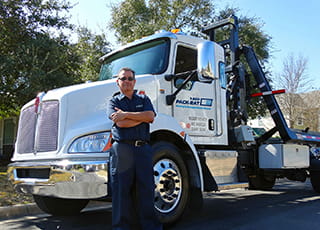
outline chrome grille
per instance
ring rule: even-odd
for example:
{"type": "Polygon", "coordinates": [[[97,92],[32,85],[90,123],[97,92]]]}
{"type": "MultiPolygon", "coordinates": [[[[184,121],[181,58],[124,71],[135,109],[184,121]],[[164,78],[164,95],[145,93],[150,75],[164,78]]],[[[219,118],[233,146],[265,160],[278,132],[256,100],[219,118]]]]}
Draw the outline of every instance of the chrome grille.
{"type": "Polygon", "coordinates": [[[34,105],[32,106],[27,108],[22,111],[20,116],[18,129],[17,140],[17,152],[20,153],[32,153],[34,150],[35,130],[36,118],[35,107],[34,105]]]}
{"type": "Polygon", "coordinates": [[[27,108],[22,111],[20,116],[18,132],[17,141],[17,153],[21,154],[25,153],[44,152],[57,150],[58,129],[59,107],[59,101],[43,101],[41,104],[40,114],[37,116],[34,105],[27,108]]]}
{"type": "Polygon", "coordinates": [[[37,152],[41,152],[54,151],[57,149],[58,124],[58,101],[45,101],[47,102],[43,102],[40,115],[38,119],[38,131],[36,139],[36,146],[37,152]]]}

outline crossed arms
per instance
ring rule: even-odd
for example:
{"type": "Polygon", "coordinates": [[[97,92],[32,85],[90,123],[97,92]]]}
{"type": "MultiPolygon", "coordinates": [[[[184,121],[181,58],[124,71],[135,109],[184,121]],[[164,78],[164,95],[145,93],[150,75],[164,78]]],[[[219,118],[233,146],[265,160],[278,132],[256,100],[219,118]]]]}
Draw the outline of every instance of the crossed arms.
{"type": "Polygon", "coordinates": [[[116,112],[112,113],[110,117],[113,122],[119,127],[122,128],[126,128],[133,127],[140,124],[141,123],[145,122],[146,123],[152,123],[154,119],[155,115],[153,111],[132,112],[125,112],[118,108],[115,108],[116,112]]]}

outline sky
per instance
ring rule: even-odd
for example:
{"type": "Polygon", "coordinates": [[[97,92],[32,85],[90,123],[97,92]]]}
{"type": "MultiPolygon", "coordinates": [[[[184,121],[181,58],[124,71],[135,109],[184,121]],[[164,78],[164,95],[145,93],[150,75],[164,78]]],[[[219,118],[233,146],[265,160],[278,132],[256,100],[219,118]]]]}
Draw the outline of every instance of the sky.
{"type": "MultiPolygon", "coordinates": [[[[292,54],[297,57],[300,55],[308,59],[308,62],[306,74],[313,80],[313,89],[320,90],[320,26],[319,22],[320,0],[270,0],[266,1],[256,0],[215,0],[214,4],[221,9],[227,5],[239,8],[239,16],[258,17],[264,24],[262,30],[272,37],[271,45],[272,49],[270,63],[270,69],[274,76],[282,72],[283,62],[288,56],[292,54]]],[[[75,5],[71,12],[72,15],[71,22],[75,24],[86,26],[94,32],[99,33],[103,32],[107,34],[107,38],[112,44],[116,45],[115,38],[112,31],[108,31],[106,26],[111,17],[110,8],[110,2],[115,3],[121,0],[68,0],[75,5]]]]}

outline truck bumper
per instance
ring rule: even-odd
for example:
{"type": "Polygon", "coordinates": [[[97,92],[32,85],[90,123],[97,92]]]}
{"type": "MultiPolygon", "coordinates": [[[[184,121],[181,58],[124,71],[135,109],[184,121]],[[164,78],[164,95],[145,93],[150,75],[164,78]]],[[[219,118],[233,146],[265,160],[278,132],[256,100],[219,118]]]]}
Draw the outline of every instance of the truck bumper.
{"type": "Polygon", "coordinates": [[[69,199],[94,199],[104,197],[108,195],[108,160],[93,160],[91,161],[87,160],[83,161],[69,160],[60,160],[62,161],[39,162],[19,162],[13,163],[8,166],[8,173],[9,179],[12,183],[16,191],[23,193],[27,193],[35,195],[69,199]]]}

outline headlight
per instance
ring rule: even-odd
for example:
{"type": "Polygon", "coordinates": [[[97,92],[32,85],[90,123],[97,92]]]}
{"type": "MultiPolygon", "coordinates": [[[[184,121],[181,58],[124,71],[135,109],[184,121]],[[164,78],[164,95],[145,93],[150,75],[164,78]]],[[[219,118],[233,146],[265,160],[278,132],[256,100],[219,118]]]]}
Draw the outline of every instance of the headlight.
{"type": "Polygon", "coordinates": [[[106,132],[102,133],[98,133],[85,136],[76,139],[71,145],[68,152],[71,153],[91,153],[104,152],[110,148],[111,146],[111,141],[110,134],[109,132],[106,132]]]}

